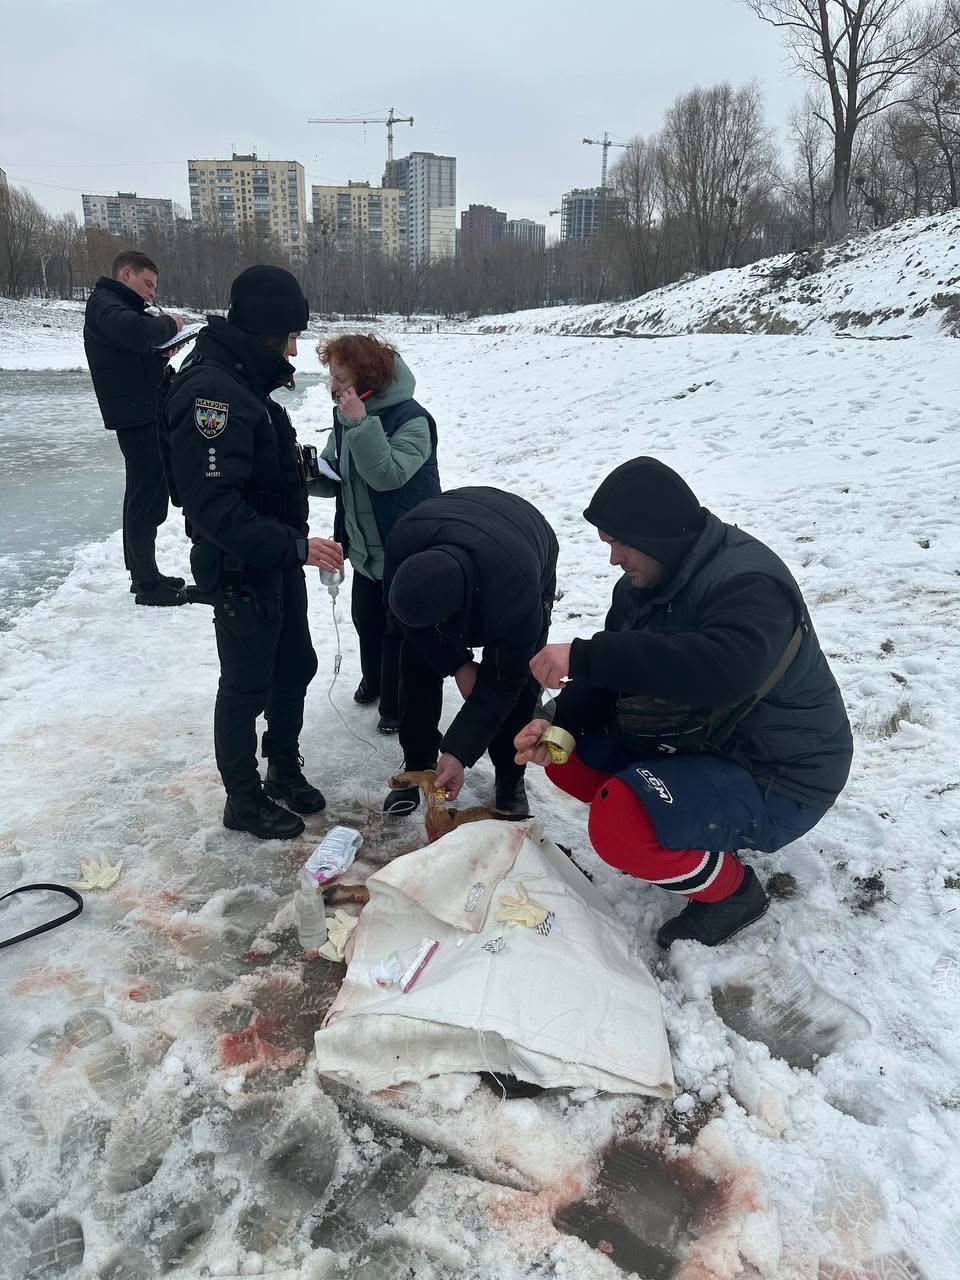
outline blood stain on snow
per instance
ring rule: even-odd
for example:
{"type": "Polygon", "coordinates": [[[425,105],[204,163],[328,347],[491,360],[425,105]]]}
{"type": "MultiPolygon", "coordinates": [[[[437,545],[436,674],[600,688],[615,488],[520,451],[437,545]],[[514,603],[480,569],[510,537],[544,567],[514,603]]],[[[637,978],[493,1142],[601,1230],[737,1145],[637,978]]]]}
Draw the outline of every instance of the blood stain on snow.
{"type": "Polygon", "coordinates": [[[301,1049],[285,1052],[264,1037],[275,1033],[279,1024],[277,1019],[254,1019],[249,1025],[237,1031],[221,1033],[217,1038],[218,1053],[223,1064],[232,1067],[240,1067],[245,1075],[250,1075],[262,1070],[286,1070],[301,1064],[306,1057],[301,1049]]]}
{"type": "Polygon", "coordinates": [[[70,993],[77,996],[82,995],[90,990],[90,983],[83,981],[82,971],[51,968],[41,966],[26,973],[12,988],[15,995],[29,995],[66,988],[70,993]]]}

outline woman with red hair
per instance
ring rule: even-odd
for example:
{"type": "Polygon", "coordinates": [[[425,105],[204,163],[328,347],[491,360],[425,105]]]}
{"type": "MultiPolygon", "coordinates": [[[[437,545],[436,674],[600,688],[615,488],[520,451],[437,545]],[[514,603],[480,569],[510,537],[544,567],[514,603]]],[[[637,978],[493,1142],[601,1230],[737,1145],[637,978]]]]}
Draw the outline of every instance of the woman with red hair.
{"type": "Polygon", "coordinates": [[[348,334],[317,346],[319,358],[329,371],[331,392],[335,402],[332,431],[321,456],[340,475],[340,483],[324,478],[312,491],[337,498],[334,535],[353,567],[352,616],[359,640],[362,678],[353,698],[362,706],[379,700],[378,732],[396,733],[399,722],[398,689],[399,635],[389,627],[383,591],[384,543],[396,520],[423,500],[441,493],[438,471],[436,423],[428,411],[413,398],[415,378],[395,348],[372,335],[348,334]]]}

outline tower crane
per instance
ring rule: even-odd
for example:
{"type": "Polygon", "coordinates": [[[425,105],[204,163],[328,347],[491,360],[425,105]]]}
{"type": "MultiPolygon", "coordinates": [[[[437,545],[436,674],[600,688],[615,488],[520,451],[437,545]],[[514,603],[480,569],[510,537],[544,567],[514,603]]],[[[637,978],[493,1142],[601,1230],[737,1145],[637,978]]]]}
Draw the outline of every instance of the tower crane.
{"type": "Polygon", "coordinates": [[[602,140],[598,140],[584,137],[582,143],[592,145],[600,145],[602,148],[602,174],[600,187],[601,191],[605,191],[607,184],[607,173],[608,151],[611,146],[618,147],[625,147],[629,144],[620,143],[612,141],[608,132],[605,130],[603,134],[602,140]]]}
{"type": "Polygon", "coordinates": [[[408,123],[412,126],[414,122],[414,117],[405,117],[396,115],[394,107],[389,107],[387,115],[313,118],[309,118],[307,123],[316,124],[385,124],[387,128],[387,157],[388,165],[392,163],[394,158],[394,141],[393,126],[397,123],[408,123]]]}

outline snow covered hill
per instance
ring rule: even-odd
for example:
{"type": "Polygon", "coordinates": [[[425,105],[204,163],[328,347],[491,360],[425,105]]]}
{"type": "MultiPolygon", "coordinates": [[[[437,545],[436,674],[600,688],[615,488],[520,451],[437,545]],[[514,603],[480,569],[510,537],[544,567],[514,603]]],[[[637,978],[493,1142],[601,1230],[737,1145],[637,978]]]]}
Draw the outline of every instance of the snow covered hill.
{"type": "Polygon", "coordinates": [[[629,334],[664,337],[684,333],[743,333],[835,335],[851,338],[899,338],[959,332],[960,320],[960,211],[953,210],[941,215],[911,219],[829,249],[766,259],[744,268],[721,271],[671,284],[631,301],[583,307],[548,308],[482,319],[483,332],[550,332],[560,334],[629,334]]]}
{"type": "MultiPolygon", "coordinates": [[[[347,621],[343,672],[329,698],[335,640],[327,594],[311,583],[311,621],[321,669],[308,698],[303,751],[330,804],[299,843],[266,845],[224,829],[210,732],[217,663],[208,611],[138,611],[126,590],[119,535],[81,550],[72,575],[0,637],[0,890],[28,880],[75,880],[81,856],[125,862],[116,887],[89,895],[83,917],[55,933],[1,953],[0,1275],[22,1277],[238,1276],[606,1280],[627,1274],[681,1280],[954,1280],[960,1245],[956,1152],[960,1143],[960,948],[960,784],[956,748],[960,692],[956,407],[953,341],[925,335],[907,343],[840,343],[829,337],[683,336],[667,344],[526,334],[398,337],[440,427],[444,484],[490,482],[531,497],[557,528],[562,548],[554,639],[590,633],[600,625],[615,576],[581,511],[598,480],[621,459],[651,452],[682,471],[709,507],[769,541],[797,574],[850,709],[857,750],[850,786],[822,825],[778,856],[754,859],[763,878],[781,872],[780,896],[762,922],[716,953],[688,944],[661,955],[651,935],[676,902],[603,866],[588,848],[583,809],[534,775],[530,792],[551,836],[569,847],[635,935],[637,952],[659,977],[679,1089],[673,1105],[566,1093],[507,1101],[473,1075],[362,1099],[321,1088],[311,1066],[312,1036],[340,978],[335,965],[303,961],[291,923],[296,866],[332,821],[363,826],[370,867],[423,841],[419,819],[386,825],[378,808],[398,751],[373,733],[374,713],[352,704],[358,654],[347,621]]],[[[305,439],[322,439],[330,404],[320,386],[310,390],[298,424],[305,439]]],[[[186,543],[174,518],[162,532],[163,565],[186,569],[186,543]]],[[[489,765],[470,771],[466,804],[490,799],[489,765]]],[[[39,909],[15,902],[0,909],[4,937],[39,909]]],[[[314,528],[329,529],[330,509],[314,502],[314,528]]]]}

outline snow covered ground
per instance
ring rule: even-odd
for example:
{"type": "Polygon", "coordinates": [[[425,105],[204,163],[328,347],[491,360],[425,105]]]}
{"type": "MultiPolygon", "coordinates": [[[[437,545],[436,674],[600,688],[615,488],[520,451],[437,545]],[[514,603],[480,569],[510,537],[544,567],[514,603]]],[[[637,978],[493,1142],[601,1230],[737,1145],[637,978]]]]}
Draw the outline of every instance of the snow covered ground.
{"type": "MultiPolygon", "coordinates": [[[[400,345],[439,424],[444,484],[493,483],[533,499],[557,528],[562,548],[555,640],[599,628],[615,576],[581,510],[599,479],[619,460],[650,452],[680,470],[710,508],[768,541],[795,570],[848,703],[858,747],[850,786],[820,828],[757,868],[790,876],[765,920],[716,953],[687,944],[659,954],[651,934],[677,901],[604,867],[587,847],[583,809],[533,774],[529,790],[552,838],[571,848],[636,936],[636,950],[660,980],[679,1093],[673,1104],[555,1094],[509,1100],[471,1076],[365,1099],[322,1089],[311,1067],[312,1036],[341,976],[336,965],[304,961],[291,928],[295,869],[332,822],[362,826],[370,866],[421,843],[419,819],[385,825],[378,806],[399,752],[350,699],[359,669],[345,601],[340,608],[345,660],[330,702],[334,642],[328,596],[312,583],[311,618],[321,668],[308,700],[302,750],[330,805],[298,842],[270,845],[224,830],[210,731],[217,667],[209,612],[137,610],[126,590],[119,535],[81,550],[70,577],[0,634],[0,890],[26,880],[74,880],[84,855],[125,862],[117,885],[88,895],[82,917],[52,934],[0,953],[0,1186],[0,1276],[146,1278],[176,1267],[185,1276],[595,1278],[626,1274],[683,1280],[953,1280],[957,1273],[960,965],[960,786],[955,739],[960,703],[960,662],[953,624],[959,599],[956,345],[924,331],[907,343],[851,343],[827,336],[681,336],[668,343],[534,334],[529,328],[507,336],[401,335],[400,345]]],[[[297,424],[304,439],[321,441],[330,414],[320,386],[309,389],[297,424]]],[[[175,519],[161,532],[163,566],[184,571],[187,547],[175,519]]],[[[0,907],[0,936],[40,916],[40,904],[0,907]]],[[[484,764],[469,773],[464,803],[489,801],[493,774],[484,764]]],[[[314,502],[314,530],[329,532],[331,508],[314,502]]]]}
{"type": "Polygon", "coordinates": [[[550,308],[483,318],[480,327],[493,332],[613,333],[619,330],[644,335],[670,336],[683,333],[748,333],[826,335],[839,334],[848,339],[911,338],[957,332],[960,320],[960,210],[908,220],[827,249],[821,256],[813,252],[763,260],[744,268],[725,270],[671,284],[629,302],[550,308]]]}

